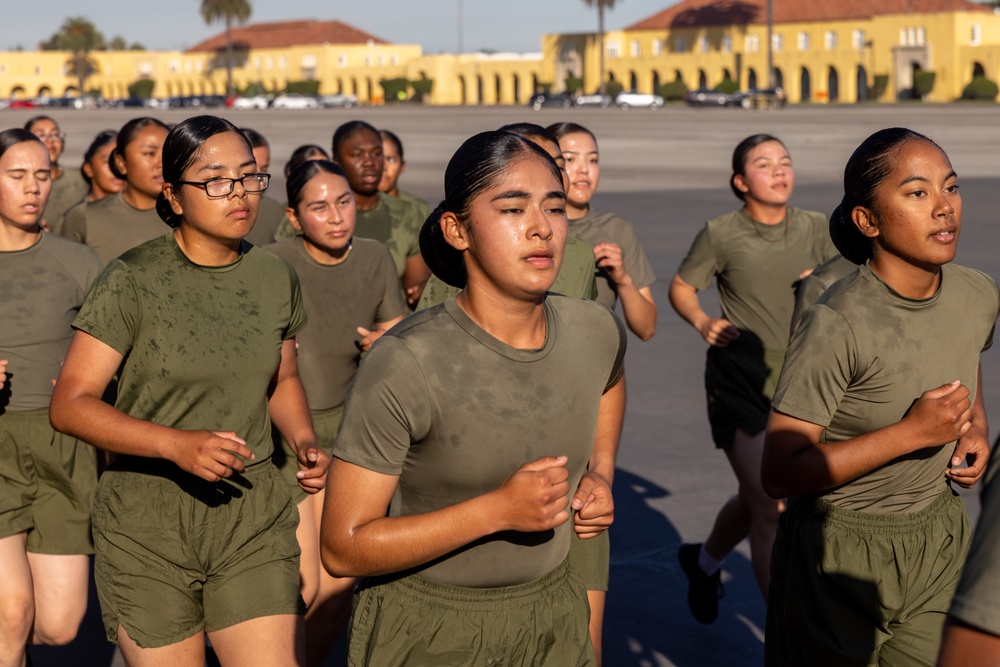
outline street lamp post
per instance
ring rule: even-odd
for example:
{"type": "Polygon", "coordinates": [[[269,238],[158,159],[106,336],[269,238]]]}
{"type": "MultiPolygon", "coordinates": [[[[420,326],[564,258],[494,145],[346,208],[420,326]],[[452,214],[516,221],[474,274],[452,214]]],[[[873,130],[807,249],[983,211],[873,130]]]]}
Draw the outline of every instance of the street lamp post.
{"type": "Polygon", "coordinates": [[[766,10],[767,28],[767,59],[768,81],[768,89],[775,89],[773,57],[773,0],[767,0],[766,10]]]}

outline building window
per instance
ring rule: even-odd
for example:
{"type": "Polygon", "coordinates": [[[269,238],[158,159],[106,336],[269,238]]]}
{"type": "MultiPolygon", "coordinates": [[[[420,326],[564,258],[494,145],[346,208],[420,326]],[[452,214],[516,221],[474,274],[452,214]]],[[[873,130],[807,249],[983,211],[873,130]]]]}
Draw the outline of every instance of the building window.
{"type": "Polygon", "coordinates": [[[203,68],[203,63],[200,61],[196,61],[195,64],[195,72],[200,74],[202,72],[203,68]]]}
{"type": "Polygon", "coordinates": [[[36,76],[40,76],[42,68],[41,67],[36,65],[34,69],[35,73],[36,76]]]}
{"type": "Polygon", "coordinates": [[[261,61],[259,56],[255,56],[253,60],[253,67],[255,70],[259,70],[261,66],[261,61]]]}
{"type": "Polygon", "coordinates": [[[377,64],[380,66],[384,66],[385,62],[385,58],[384,54],[379,54],[377,58],[377,64]]]}
{"type": "Polygon", "coordinates": [[[635,39],[630,40],[630,57],[635,58],[639,57],[641,54],[641,45],[639,40],[635,39]]]}
{"type": "Polygon", "coordinates": [[[346,54],[340,54],[338,57],[338,67],[343,68],[347,67],[348,59],[346,54]]]}
{"type": "Polygon", "coordinates": [[[678,53],[682,53],[686,51],[686,42],[684,38],[678,36],[674,43],[674,51],[678,53]]]}
{"type": "Polygon", "coordinates": [[[980,24],[976,23],[971,25],[971,37],[970,42],[972,46],[979,46],[981,43],[981,28],[980,24]]]}
{"type": "Polygon", "coordinates": [[[806,51],[809,49],[810,39],[810,35],[806,32],[799,32],[798,35],[798,51],[806,51]]]}
{"type": "Polygon", "coordinates": [[[732,53],[732,37],[729,35],[723,35],[721,42],[721,48],[724,53],[732,53]]]}
{"type": "Polygon", "coordinates": [[[179,61],[172,60],[168,62],[168,72],[173,73],[178,73],[180,69],[180,65],[179,61]]]}
{"type": "Polygon", "coordinates": [[[265,60],[265,68],[269,70],[273,68],[273,57],[269,55],[268,55],[265,60]]]}
{"type": "Polygon", "coordinates": [[[192,71],[192,62],[190,61],[186,61],[185,64],[185,72],[187,73],[191,73],[192,71]]]}
{"type": "Polygon", "coordinates": [[[399,64],[399,59],[397,54],[392,54],[390,58],[391,65],[395,66],[399,64]]]}
{"type": "Polygon", "coordinates": [[[365,56],[364,63],[366,67],[372,65],[372,57],[370,54],[365,56]]]}
{"type": "Polygon", "coordinates": [[[621,50],[620,43],[616,41],[611,41],[607,43],[607,54],[609,58],[619,58],[621,55],[621,50]]]}
{"type": "Polygon", "coordinates": [[[703,35],[698,37],[697,44],[697,50],[701,53],[707,53],[709,50],[709,42],[706,36],[703,35]]]}
{"type": "Polygon", "coordinates": [[[783,35],[779,33],[774,33],[772,36],[772,50],[775,52],[781,52],[783,49],[783,35]]]}
{"type": "Polygon", "coordinates": [[[748,53],[755,53],[759,52],[760,46],[760,39],[759,35],[746,35],[745,38],[744,50],[748,53]]]}
{"type": "Polygon", "coordinates": [[[832,31],[826,31],[824,37],[824,46],[826,50],[836,50],[837,46],[837,36],[836,32],[832,31]]]}
{"type": "Polygon", "coordinates": [[[916,29],[916,45],[921,47],[925,45],[926,41],[926,32],[924,27],[920,27],[916,29]]]}
{"type": "Polygon", "coordinates": [[[865,47],[865,32],[859,29],[853,31],[852,36],[852,41],[854,48],[861,49],[865,47]]]}
{"type": "Polygon", "coordinates": [[[663,40],[658,39],[654,39],[652,43],[652,56],[661,56],[663,49],[663,40]]]}
{"type": "Polygon", "coordinates": [[[278,58],[277,65],[279,69],[285,69],[286,67],[286,63],[285,56],[283,55],[279,55],[278,58]]]}

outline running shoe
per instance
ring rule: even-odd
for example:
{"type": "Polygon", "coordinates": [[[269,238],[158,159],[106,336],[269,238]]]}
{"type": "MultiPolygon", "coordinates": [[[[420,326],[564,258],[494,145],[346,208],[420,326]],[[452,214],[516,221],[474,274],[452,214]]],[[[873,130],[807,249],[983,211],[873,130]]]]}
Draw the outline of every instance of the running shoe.
{"type": "Polygon", "coordinates": [[[698,564],[699,556],[702,545],[698,544],[682,544],[678,552],[678,559],[682,569],[688,579],[689,585],[687,600],[690,609],[696,620],[704,624],[709,624],[715,621],[718,615],[718,602],[724,595],[725,591],[721,581],[721,569],[710,575],[705,574],[698,564]]]}

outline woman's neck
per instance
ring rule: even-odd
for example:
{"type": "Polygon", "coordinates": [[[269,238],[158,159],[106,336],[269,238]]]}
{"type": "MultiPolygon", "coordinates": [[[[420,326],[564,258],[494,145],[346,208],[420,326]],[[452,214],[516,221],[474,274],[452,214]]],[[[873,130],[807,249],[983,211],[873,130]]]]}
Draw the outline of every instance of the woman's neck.
{"type": "Polygon", "coordinates": [[[151,197],[147,194],[128,184],[122,193],[122,197],[128,204],[137,209],[145,211],[155,208],[156,202],[156,197],[151,197]]]}
{"type": "Polygon", "coordinates": [[[40,240],[41,232],[41,228],[37,223],[27,228],[12,224],[0,219],[0,251],[7,252],[12,252],[24,250],[31,247],[40,240]]]}
{"type": "Polygon", "coordinates": [[[941,281],[941,265],[918,266],[889,253],[883,252],[875,245],[872,258],[869,263],[871,270],[896,292],[904,297],[912,299],[925,299],[931,297],[938,291],[941,281]]]}
{"type": "Polygon", "coordinates": [[[544,294],[533,301],[516,299],[504,294],[493,286],[481,286],[477,282],[467,286],[456,298],[459,307],[480,327],[495,338],[516,349],[538,349],[544,346],[547,333],[544,311],[544,294]]]}
{"type": "Polygon", "coordinates": [[[174,232],[174,237],[184,254],[195,264],[212,267],[230,265],[240,257],[240,251],[241,239],[220,239],[206,235],[183,223],[174,232]]]}
{"type": "Polygon", "coordinates": [[[590,211],[589,202],[581,204],[574,204],[567,201],[566,204],[566,209],[567,219],[570,221],[574,221],[585,217],[590,211]]]}
{"type": "Polygon", "coordinates": [[[328,250],[313,243],[307,236],[303,236],[302,241],[307,254],[313,259],[320,264],[328,266],[338,265],[345,262],[353,246],[353,239],[349,240],[345,247],[335,251],[328,250]]]}
{"type": "Polygon", "coordinates": [[[786,219],[787,215],[787,204],[776,205],[768,204],[748,198],[745,202],[744,209],[751,219],[757,222],[768,225],[775,225],[780,223],[786,219]]]}
{"type": "Polygon", "coordinates": [[[379,203],[379,193],[377,192],[371,195],[364,195],[355,191],[354,193],[357,209],[360,211],[370,211],[376,209],[379,203]]]}

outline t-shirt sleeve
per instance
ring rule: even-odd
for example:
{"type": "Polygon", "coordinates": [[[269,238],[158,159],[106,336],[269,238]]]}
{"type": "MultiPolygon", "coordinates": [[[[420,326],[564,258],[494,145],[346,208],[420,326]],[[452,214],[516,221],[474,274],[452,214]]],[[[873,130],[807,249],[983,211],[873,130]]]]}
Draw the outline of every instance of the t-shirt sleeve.
{"type": "Polygon", "coordinates": [[[87,203],[80,203],[69,211],[64,218],[58,234],[66,238],[79,243],[86,243],[86,216],[85,214],[87,203]]]}
{"type": "Polygon", "coordinates": [[[857,358],[853,331],[841,315],[825,305],[819,304],[807,310],[801,323],[792,336],[772,402],[774,409],[798,419],[827,427],[833,418],[854,374],[857,358]]]}
{"type": "Polygon", "coordinates": [[[303,330],[308,322],[307,316],[303,302],[299,280],[294,268],[289,265],[282,260],[289,274],[291,291],[290,312],[289,322],[282,340],[287,340],[294,337],[303,330]]]}
{"type": "Polygon", "coordinates": [[[404,314],[407,307],[393,261],[387,250],[379,249],[384,251],[379,254],[381,276],[383,288],[383,293],[376,312],[375,319],[376,323],[386,322],[404,314]]]}
{"type": "Polygon", "coordinates": [[[647,287],[655,281],[656,277],[649,260],[642,247],[638,237],[635,233],[633,226],[628,222],[622,219],[620,222],[621,228],[619,232],[620,236],[619,243],[621,248],[624,267],[631,277],[635,286],[639,289],[647,287]]]}
{"type": "Polygon", "coordinates": [[[125,263],[117,259],[111,262],[95,281],[85,301],[73,323],[73,327],[93,336],[124,356],[128,354],[134,342],[141,316],[138,290],[130,269],[125,263]]]}
{"type": "Polygon", "coordinates": [[[342,424],[338,432],[332,453],[339,459],[388,476],[401,474],[411,444],[424,439],[429,431],[432,408],[430,404],[429,391],[418,363],[402,341],[389,334],[376,341],[360,366],[347,397],[342,424]]]}
{"type": "Polygon", "coordinates": [[[617,328],[618,340],[618,348],[609,379],[604,390],[606,392],[620,380],[624,373],[624,362],[627,346],[627,337],[625,328],[621,321],[615,313],[609,311],[617,328]]]}
{"type": "Polygon", "coordinates": [[[678,274],[682,280],[699,290],[704,290],[710,285],[712,280],[720,271],[707,226],[698,233],[698,234],[678,270],[678,274]]]}
{"type": "MultiPolygon", "coordinates": [[[[950,610],[950,615],[970,625],[995,635],[1000,635],[1000,596],[996,595],[1000,587],[1000,503],[1000,484],[993,478],[983,491],[981,517],[974,533],[962,576],[950,610]]],[[[995,458],[989,465],[994,469],[998,462],[995,458]]]]}
{"type": "Polygon", "coordinates": [[[985,278],[991,288],[989,293],[991,297],[993,326],[991,328],[990,332],[982,350],[985,351],[991,348],[993,343],[997,318],[1000,316],[1000,290],[992,277],[982,272],[978,272],[985,278]]]}

